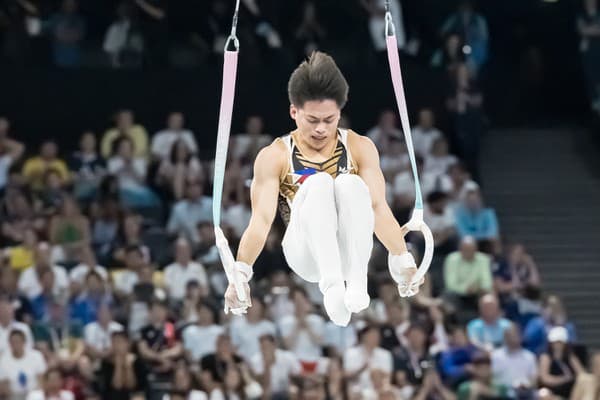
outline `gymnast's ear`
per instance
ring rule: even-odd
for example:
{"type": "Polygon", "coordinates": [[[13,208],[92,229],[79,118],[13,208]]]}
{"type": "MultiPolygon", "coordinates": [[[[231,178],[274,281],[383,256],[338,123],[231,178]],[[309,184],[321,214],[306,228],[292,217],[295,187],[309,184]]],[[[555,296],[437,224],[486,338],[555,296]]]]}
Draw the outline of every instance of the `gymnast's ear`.
{"type": "Polygon", "coordinates": [[[296,120],[298,115],[298,109],[294,104],[290,104],[290,110],[289,108],[290,113],[290,117],[294,120],[296,120]]]}

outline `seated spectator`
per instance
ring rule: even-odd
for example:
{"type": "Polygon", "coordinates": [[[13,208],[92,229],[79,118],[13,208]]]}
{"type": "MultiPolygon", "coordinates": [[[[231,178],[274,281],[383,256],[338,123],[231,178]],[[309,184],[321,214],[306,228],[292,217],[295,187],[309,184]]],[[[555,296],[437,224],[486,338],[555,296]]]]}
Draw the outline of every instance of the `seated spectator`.
{"type": "Polygon", "coordinates": [[[415,153],[426,159],[431,153],[435,141],[443,136],[440,130],[435,127],[435,117],[433,111],[427,108],[419,110],[418,124],[411,129],[411,131],[415,153]]]}
{"type": "Polygon", "coordinates": [[[145,262],[151,262],[151,255],[149,247],[144,244],[142,238],[142,218],[139,214],[130,213],[123,216],[121,220],[117,239],[114,245],[115,250],[113,255],[114,259],[120,263],[124,263],[126,255],[127,249],[132,246],[137,246],[142,253],[142,256],[145,262]]]}
{"type": "Polygon", "coordinates": [[[47,23],[47,28],[53,37],[53,61],[56,66],[64,68],[68,68],[79,67],[81,63],[81,45],[85,36],[86,24],[84,19],[78,12],[78,2],[75,0],[62,0],[60,11],[54,14],[47,23]]]}
{"type": "Polygon", "coordinates": [[[430,367],[425,373],[423,380],[423,383],[417,391],[413,399],[416,400],[423,400],[433,398],[444,400],[456,400],[456,395],[442,383],[440,376],[436,370],[430,367]]]}
{"type": "Polygon", "coordinates": [[[510,398],[510,388],[493,380],[490,357],[487,353],[482,352],[475,355],[473,359],[473,364],[472,379],[461,384],[458,389],[457,396],[457,400],[463,400],[485,398],[510,398]]]}
{"type": "Polygon", "coordinates": [[[174,155],[177,159],[177,152],[181,153],[185,148],[189,157],[196,155],[198,151],[197,144],[193,132],[184,128],[184,115],[180,112],[172,112],[168,117],[167,124],[167,128],[156,133],[152,138],[151,149],[152,155],[156,160],[163,161],[170,157],[173,164],[177,164],[173,161],[174,155]],[[174,152],[175,144],[179,142],[182,145],[180,150],[174,152]]]}
{"type": "Polygon", "coordinates": [[[125,256],[124,260],[126,269],[113,278],[115,283],[113,283],[116,294],[127,297],[133,293],[135,285],[140,281],[140,274],[143,268],[146,264],[143,253],[140,247],[134,245],[126,247],[125,251],[125,256]]]}
{"type": "Polygon", "coordinates": [[[511,326],[511,321],[501,317],[501,312],[498,301],[495,295],[491,294],[487,294],[482,296],[479,302],[479,317],[468,323],[467,330],[470,342],[483,350],[491,351],[492,349],[500,347],[504,344],[505,333],[511,326]]]}
{"type": "Polygon", "coordinates": [[[178,399],[193,400],[208,400],[207,395],[202,391],[197,389],[194,380],[193,374],[189,367],[184,363],[179,363],[174,371],[173,378],[169,394],[165,395],[161,400],[174,400],[178,399]]]}
{"type": "Polygon", "coordinates": [[[170,154],[161,160],[156,179],[157,185],[170,193],[175,200],[179,200],[184,197],[186,184],[188,182],[203,179],[204,173],[202,166],[198,158],[191,152],[186,144],[183,140],[177,140],[172,146],[170,154]]]}
{"type": "Polygon", "coordinates": [[[521,344],[521,334],[517,325],[513,324],[504,331],[504,345],[492,352],[491,357],[494,381],[510,388],[515,392],[515,395],[533,395],[533,390],[536,388],[538,375],[536,358],[533,353],[523,348],[521,344]]]}
{"type": "Polygon", "coordinates": [[[481,294],[492,290],[492,280],[490,260],[489,256],[477,251],[477,245],[474,239],[469,236],[465,236],[461,241],[459,250],[448,255],[445,260],[444,265],[444,273],[445,287],[446,291],[467,301],[481,294]]]}
{"type": "Polygon", "coordinates": [[[294,312],[293,314],[282,317],[278,324],[280,333],[286,348],[294,353],[303,364],[304,368],[317,362],[321,356],[321,346],[323,342],[325,323],[322,317],[312,312],[312,305],[305,290],[299,287],[295,287],[290,293],[290,297],[294,304],[294,312]]]}
{"type": "Polygon", "coordinates": [[[575,382],[575,377],[584,372],[585,370],[580,361],[571,349],[568,343],[568,332],[566,328],[557,325],[548,332],[548,347],[546,352],[540,355],[539,362],[539,381],[541,386],[551,390],[553,394],[568,399],[575,382]]]}
{"type": "Polygon", "coordinates": [[[371,300],[369,311],[369,316],[375,323],[387,323],[390,317],[389,312],[389,306],[399,305],[406,313],[406,319],[410,318],[409,317],[410,308],[406,302],[402,299],[399,296],[397,285],[391,278],[386,278],[377,285],[377,297],[371,300]]]}
{"type": "MultiPolygon", "coordinates": [[[[211,388],[209,400],[241,400],[245,398],[246,387],[245,386],[245,378],[240,366],[235,364],[227,364],[224,369],[224,376],[223,383],[211,388]]],[[[259,392],[255,394],[260,396],[261,391],[259,386],[259,392]]]]}
{"type": "Polygon", "coordinates": [[[197,321],[183,329],[182,336],[183,346],[190,358],[195,362],[200,361],[203,357],[216,351],[217,340],[220,335],[224,334],[225,330],[222,326],[218,325],[217,313],[206,303],[201,301],[197,303],[197,321]]]}
{"type": "Polygon", "coordinates": [[[337,325],[331,321],[327,321],[325,327],[324,340],[323,345],[326,349],[328,357],[342,357],[346,350],[355,346],[357,342],[357,334],[356,321],[353,321],[344,327],[337,325]]]}
{"type": "Polygon", "coordinates": [[[228,366],[242,363],[243,361],[241,357],[234,353],[230,338],[227,334],[222,334],[217,338],[216,351],[203,357],[200,362],[201,370],[201,378],[203,387],[209,392],[216,388],[220,388],[223,383],[225,383],[228,366]]]}
{"type": "Polygon", "coordinates": [[[393,182],[396,175],[405,171],[410,167],[410,163],[405,142],[402,138],[390,137],[388,146],[380,152],[380,163],[381,169],[387,182],[393,182]]]}
{"type": "MultiPolygon", "coordinates": [[[[199,242],[194,246],[196,259],[200,262],[208,267],[220,263],[220,257],[215,243],[216,243],[214,231],[214,226],[211,222],[206,221],[198,223],[196,232],[199,242]]],[[[254,265],[259,266],[261,265],[263,257],[270,252],[272,246],[269,246],[269,241],[267,238],[267,242],[261,254],[254,265]]],[[[260,277],[261,270],[257,266],[256,271],[260,277]]]]}
{"type": "Polygon", "coordinates": [[[405,373],[409,384],[418,385],[422,384],[425,371],[432,363],[430,356],[429,342],[428,333],[425,327],[421,325],[412,323],[405,333],[406,339],[405,345],[397,350],[394,356],[394,371],[400,370],[405,373]]]}
{"type": "Polygon", "coordinates": [[[542,315],[529,321],[524,330],[523,337],[524,347],[538,355],[546,350],[548,343],[547,339],[550,331],[555,327],[560,326],[566,328],[568,335],[568,343],[574,343],[577,339],[575,326],[568,318],[564,305],[559,297],[552,295],[546,298],[543,307],[542,315]]]}
{"type": "Polygon", "coordinates": [[[134,155],[133,141],[127,137],[122,137],[115,142],[115,151],[112,157],[108,161],[107,167],[109,173],[116,176],[118,180],[121,199],[124,204],[132,208],[141,207],[150,207],[154,206],[159,202],[156,196],[149,188],[145,182],[147,171],[147,166],[145,158],[134,155]]]}
{"type": "Polygon", "coordinates": [[[87,131],[82,134],[79,144],[79,151],[74,152],[69,163],[69,167],[73,175],[75,197],[80,200],[91,200],[95,195],[100,183],[106,172],[106,167],[105,160],[99,156],[97,149],[97,142],[94,133],[90,131],[87,131]]]}
{"type": "Polygon", "coordinates": [[[21,158],[25,150],[25,146],[21,142],[11,139],[8,135],[10,128],[10,124],[7,118],[0,117],[0,194],[2,194],[8,182],[9,172],[10,168],[21,158]]]}
{"type": "Polygon", "coordinates": [[[92,269],[86,276],[82,292],[77,296],[72,298],[70,304],[70,319],[79,321],[85,325],[97,320],[98,312],[103,304],[113,305],[113,296],[107,288],[106,283],[102,276],[92,269]]]}
{"type": "Polygon", "coordinates": [[[43,381],[43,376],[47,367],[43,355],[38,351],[30,347],[26,346],[26,338],[24,333],[19,329],[12,329],[8,335],[9,347],[4,352],[0,354],[0,396],[12,399],[24,398],[28,392],[40,388],[43,381]]]}
{"type": "Polygon", "coordinates": [[[540,275],[536,264],[531,255],[527,253],[525,247],[521,244],[514,244],[510,249],[506,258],[497,263],[497,267],[494,273],[494,285],[497,292],[503,294],[508,295],[513,294],[519,296],[527,289],[539,289],[540,285],[540,275]]]}
{"type": "Polygon", "coordinates": [[[122,138],[128,138],[132,144],[134,157],[144,159],[148,154],[148,138],[147,133],[144,127],[134,122],[134,116],[132,111],[128,110],[120,110],[115,117],[115,124],[116,126],[106,131],[101,141],[101,154],[106,160],[112,155],[115,148],[115,143],[122,138]]]}
{"type": "Polygon", "coordinates": [[[276,335],[276,327],[274,323],[266,318],[265,307],[263,300],[260,297],[252,296],[252,307],[248,310],[247,314],[234,318],[230,323],[231,338],[237,352],[246,362],[250,362],[253,356],[260,351],[260,347],[259,338],[265,335],[276,335]]]}
{"type": "Polygon", "coordinates": [[[41,291],[39,295],[31,299],[31,304],[33,317],[35,321],[39,321],[45,318],[49,315],[50,307],[54,300],[54,292],[53,294],[55,280],[54,271],[50,268],[42,270],[39,276],[41,291]]]}
{"type": "Polygon", "coordinates": [[[133,68],[140,67],[142,63],[142,55],[144,48],[143,38],[133,19],[134,9],[132,4],[122,0],[117,7],[116,14],[116,18],[109,27],[104,37],[103,45],[103,49],[110,57],[110,63],[113,68],[133,68]]]}
{"type": "Polygon", "coordinates": [[[371,373],[377,369],[391,375],[393,368],[393,361],[392,354],[388,351],[380,347],[379,348],[381,339],[379,329],[375,326],[367,326],[360,331],[359,336],[359,345],[346,351],[343,361],[345,374],[349,386],[348,388],[351,397],[373,388],[373,382],[371,378],[371,373]]]}
{"type": "Polygon", "coordinates": [[[22,173],[27,182],[34,191],[38,191],[42,189],[44,185],[44,178],[47,171],[52,170],[57,172],[62,182],[68,182],[70,179],[69,171],[66,164],[62,159],[58,158],[58,148],[57,143],[51,140],[46,140],[40,147],[39,155],[30,158],[25,162],[22,173]]]}
{"type": "Polygon", "coordinates": [[[71,285],[71,294],[78,293],[85,282],[90,272],[95,272],[104,284],[108,283],[108,275],[107,271],[104,267],[97,264],[95,256],[93,252],[89,247],[84,247],[80,253],[79,260],[81,262],[69,271],[69,278],[71,285]]]}
{"type": "Polygon", "coordinates": [[[197,280],[190,280],[186,286],[186,290],[185,295],[176,310],[179,317],[179,323],[184,326],[188,324],[197,322],[198,318],[197,309],[197,305],[205,299],[207,299],[209,294],[208,287],[201,287],[197,280]]]}
{"type": "Polygon", "coordinates": [[[452,188],[449,193],[451,206],[453,207],[460,205],[464,198],[467,191],[479,188],[479,186],[476,182],[472,180],[472,177],[463,163],[459,161],[448,168],[447,175],[450,180],[452,188]]]}
{"type": "Polygon", "coordinates": [[[35,250],[38,243],[38,237],[36,231],[31,228],[26,228],[23,234],[23,241],[18,246],[10,247],[4,250],[4,257],[7,261],[8,266],[16,271],[21,272],[29,268],[35,263],[34,258],[35,250]]]}
{"type": "Polygon", "coordinates": [[[445,175],[449,168],[459,161],[456,156],[449,154],[448,141],[443,137],[439,137],[433,141],[430,152],[425,157],[424,171],[435,173],[437,176],[441,176],[445,175]]]}
{"type": "Polygon", "coordinates": [[[577,375],[576,382],[574,387],[571,393],[570,400],[597,400],[600,386],[600,353],[594,353],[591,359],[591,366],[590,373],[584,372],[577,375]]]}
{"type": "Polygon", "coordinates": [[[64,197],[68,196],[66,189],[67,182],[63,181],[58,171],[49,168],[44,174],[42,187],[34,194],[36,195],[34,205],[36,209],[40,214],[49,216],[54,215],[59,212],[62,206],[64,197]]]}
{"type": "Polygon", "coordinates": [[[250,366],[254,374],[258,379],[262,386],[264,393],[268,398],[279,399],[288,398],[289,389],[292,377],[299,375],[302,369],[300,362],[292,352],[277,348],[275,337],[270,334],[266,334],[259,337],[260,346],[260,350],[251,357],[250,366]]]}
{"type": "Polygon", "coordinates": [[[440,368],[444,382],[451,387],[455,388],[472,376],[474,368],[473,361],[475,355],[479,353],[479,349],[469,341],[464,327],[460,326],[455,326],[451,332],[450,341],[450,347],[441,353],[439,360],[440,368]]]}
{"type": "MultiPolygon", "coordinates": [[[[318,7],[312,2],[307,2],[302,5],[302,10],[300,11],[301,20],[298,26],[293,30],[294,34],[294,38],[296,42],[297,54],[307,57],[319,48],[321,44],[326,37],[327,33],[319,17],[318,7]]],[[[277,39],[270,41],[273,43],[270,47],[281,47],[281,42],[278,36],[273,35],[274,30],[270,28],[267,39],[274,37],[277,39]]]]}
{"type": "Polygon", "coordinates": [[[478,187],[468,191],[463,202],[456,210],[455,214],[457,231],[461,237],[470,236],[474,237],[478,242],[494,244],[499,238],[499,233],[497,217],[494,209],[485,207],[482,200],[481,194],[478,187]]]}
{"type": "MultiPolygon", "coordinates": [[[[29,299],[19,292],[18,287],[18,275],[13,269],[7,268],[0,268],[0,297],[4,296],[9,299],[13,306],[14,317],[19,321],[30,323],[33,321],[31,306],[29,299]]],[[[2,334],[0,334],[0,342],[2,339],[2,334]]],[[[0,343],[0,354],[2,345],[0,343]]]]}
{"type": "Polygon", "coordinates": [[[199,242],[197,227],[200,222],[208,222],[212,221],[212,198],[204,195],[204,188],[202,182],[193,181],[188,183],[186,190],[186,199],[179,201],[173,206],[167,227],[169,233],[175,235],[180,235],[184,236],[194,244],[198,244],[199,242]]]}
{"type": "Polygon", "coordinates": [[[386,320],[382,321],[380,327],[382,339],[380,346],[385,349],[393,353],[400,352],[407,343],[407,339],[406,334],[411,325],[410,320],[410,306],[406,303],[395,302],[387,305],[386,310],[386,320]]]}
{"type": "Polygon", "coordinates": [[[167,266],[164,271],[164,279],[166,288],[169,293],[169,297],[177,301],[183,300],[185,293],[185,289],[188,283],[192,280],[196,281],[205,288],[208,288],[208,279],[203,265],[193,261],[189,242],[184,238],[178,238],[175,244],[175,262],[167,266]]]}
{"type": "Polygon", "coordinates": [[[442,192],[437,191],[429,194],[427,198],[423,217],[425,222],[431,230],[433,235],[436,249],[444,253],[449,252],[452,248],[456,248],[456,231],[454,214],[448,203],[448,196],[442,192]]]}
{"type": "Polygon", "coordinates": [[[60,297],[65,295],[68,288],[68,278],[64,268],[53,264],[51,260],[51,249],[48,243],[42,242],[37,245],[35,256],[35,265],[23,272],[20,276],[18,284],[19,290],[30,299],[37,297],[42,291],[40,279],[44,270],[48,269],[52,269],[54,276],[53,295],[60,297]]]}
{"type": "Polygon", "coordinates": [[[131,345],[127,333],[123,331],[118,331],[111,334],[111,348],[108,353],[109,357],[105,358],[101,363],[99,384],[101,391],[106,399],[117,400],[129,400],[135,392],[146,390],[147,386],[147,372],[144,363],[140,357],[131,351],[131,345]]]}
{"type": "Polygon", "coordinates": [[[2,241],[9,245],[15,245],[23,242],[25,233],[28,229],[32,229],[37,233],[44,231],[46,224],[46,219],[36,214],[32,205],[31,199],[24,193],[20,191],[11,191],[5,195],[2,213],[1,231],[2,241]]]}
{"type": "Polygon", "coordinates": [[[264,133],[264,123],[262,117],[256,115],[252,115],[247,118],[245,126],[245,132],[233,137],[232,150],[233,159],[244,160],[247,162],[255,159],[259,151],[271,143],[274,139],[269,135],[264,133]]]}
{"type": "Polygon", "coordinates": [[[84,328],[84,340],[86,348],[86,353],[94,360],[102,360],[110,356],[112,336],[114,332],[124,332],[124,326],[113,320],[113,317],[110,304],[103,303],[98,307],[97,320],[89,323],[84,328]]]}
{"type": "Polygon", "coordinates": [[[431,66],[445,69],[447,77],[451,77],[454,76],[459,65],[463,65],[465,63],[464,42],[461,36],[455,33],[451,33],[445,36],[443,49],[438,49],[433,55],[431,59],[431,66]]]}
{"type": "Polygon", "coordinates": [[[117,241],[121,218],[121,210],[118,200],[112,199],[107,199],[99,204],[96,216],[92,224],[91,233],[92,246],[99,259],[101,264],[108,265],[112,260],[112,254],[117,241]]]}
{"type": "Polygon", "coordinates": [[[62,371],[57,368],[50,368],[44,373],[42,381],[42,388],[32,391],[27,395],[26,400],[74,400],[75,398],[73,392],[63,389],[64,385],[64,379],[62,371]]]}
{"type": "Polygon", "coordinates": [[[26,347],[33,348],[33,337],[30,329],[28,325],[15,319],[15,307],[11,299],[5,294],[0,294],[0,356],[9,349],[9,340],[10,332],[14,330],[18,330],[24,333],[26,347]]]}
{"type": "Polygon", "coordinates": [[[183,347],[176,336],[175,326],[167,320],[168,313],[168,309],[166,304],[160,301],[153,301],[150,312],[150,324],[144,327],[140,332],[141,338],[137,345],[140,356],[145,363],[150,366],[150,369],[156,372],[168,372],[173,370],[175,361],[183,355],[183,347]]]}
{"type": "Polygon", "coordinates": [[[378,123],[376,126],[367,131],[366,135],[371,139],[380,151],[388,146],[392,137],[398,139],[402,140],[403,136],[402,131],[397,128],[397,117],[395,112],[391,110],[384,110],[380,115],[378,123]]]}
{"type": "Polygon", "coordinates": [[[49,238],[52,245],[56,246],[60,246],[64,254],[65,261],[73,262],[77,260],[82,251],[90,244],[90,228],[88,218],[82,214],[77,204],[73,198],[68,196],[63,196],[62,203],[59,213],[50,220],[49,231],[49,238]]]}
{"type": "Polygon", "coordinates": [[[236,238],[241,238],[241,237],[249,224],[252,213],[251,206],[250,188],[246,186],[244,191],[244,195],[242,201],[233,203],[225,211],[222,218],[223,219],[223,223],[231,227],[234,233],[236,238]]]}

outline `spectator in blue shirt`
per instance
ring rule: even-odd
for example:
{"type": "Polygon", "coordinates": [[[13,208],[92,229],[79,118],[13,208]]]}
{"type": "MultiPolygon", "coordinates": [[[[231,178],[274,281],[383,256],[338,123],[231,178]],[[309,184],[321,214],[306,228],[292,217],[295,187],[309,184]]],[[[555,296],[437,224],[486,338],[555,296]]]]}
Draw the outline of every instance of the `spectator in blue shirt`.
{"type": "Polygon", "coordinates": [[[456,326],[451,333],[450,342],[450,347],[440,355],[439,363],[442,376],[445,383],[450,386],[456,388],[461,383],[467,380],[471,377],[471,373],[473,369],[473,357],[480,351],[477,347],[470,343],[465,330],[464,326],[456,326]]]}
{"type": "Polygon", "coordinates": [[[498,300],[496,296],[492,294],[487,294],[482,296],[479,302],[479,313],[480,317],[470,321],[467,327],[468,337],[472,343],[483,350],[490,351],[503,345],[504,341],[504,332],[511,327],[511,322],[501,316],[501,312],[498,300]]]}
{"type": "Polygon", "coordinates": [[[46,269],[43,269],[40,275],[40,285],[42,289],[40,294],[31,300],[31,305],[33,316],[35,321],[40,321],[45,319],[48,315],[50,306],[54,300],[53,290],[55,281],[54,272],[50,267],[46,269]]]}
{"type": "Polygon", "coordinates": [[[81,62],[81,43],[85,35],[86,25],[84,20],[78,12],[78,5],[76,0],[63,0],[60,12],[51,17],[48,23],[48,27],[53,37],[53,54],[54,64],[59,67],[67,68],[78,67],[81,62]]]}
{"type": "Polygon", "coordinates": [[[93,270],[87,274],[85,282],[85,288],[83,292],[71,301],[69,308],[70,318],[78,321],[84,325],[96,321],[98,312],[102,305],[112,305],[112,296],[107,291],[105,287],[105,283],[101,275],[97,272],[93,270]]]}
{"type": "Polygon", "coordinates": [[[568,334],[568,343],[574,343],[577,339],[575,327],[573,323],[568,321],[565,309],[561,299],[553,295],[547,298],[544,305],[542,316],[536,317],[529,321],[524,330],[523,339],[524,347],[538,355],[542,354],[548,347],[548,334],[552,328],[559,326],[564,327],[568,334]]]}
{"type": "Polygon", "coordinates": [[[485,207],[482,198],[479,188],[474,186],[467,188],[463,202],[459,205],[455,211],[456,227],[460,237],[471,236],[478,240],[481,250],[496,250],[495,242],[497,244],[499,237],[499,231],[497,217],[494,209],[485,207]]]}

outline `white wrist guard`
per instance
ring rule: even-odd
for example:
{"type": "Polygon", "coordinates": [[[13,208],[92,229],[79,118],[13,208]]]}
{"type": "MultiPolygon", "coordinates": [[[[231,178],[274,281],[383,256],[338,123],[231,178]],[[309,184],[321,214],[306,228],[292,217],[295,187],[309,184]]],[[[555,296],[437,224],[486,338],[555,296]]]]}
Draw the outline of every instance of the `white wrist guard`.
{"type": "Polygon", "coordinates": [[[245,263],[240,261],[236,261],[234,265],[234,269],[235,273],[239,276],[241,282],[246,283],[248,283],[251,279],[253,275],[253,270],[251,266],[245,263]]]}
{"type": "Polygon", "coordinates": [[[393,255],[390,253],[388,257],[388,264],[390,273],[395,282],[398,284],[399,293],[401,297],[410,297],[416,294],[419,288],[419,284],[413,284],[408,277],[413,275],[407,275],[407,270],[412,269],[416,270],[417,266],[414,258],[410,252],[406,252],[400,255],[393,255]]]}

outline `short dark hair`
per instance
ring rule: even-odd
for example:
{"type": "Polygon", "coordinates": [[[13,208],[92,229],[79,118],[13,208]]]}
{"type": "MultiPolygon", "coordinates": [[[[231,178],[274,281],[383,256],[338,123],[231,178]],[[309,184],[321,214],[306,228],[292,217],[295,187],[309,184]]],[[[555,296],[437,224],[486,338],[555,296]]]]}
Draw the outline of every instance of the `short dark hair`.
{"type": "Polygon", "coordinates": [[[290,103],[300,108],[308,101],[334,100],[340,109],[344,107],[347,101],[349,89],[348,83],[339,69],[332,57],[322,52],[313,52],[310,57],[296,68],[292,74],[288,83],[288,94],[290,103]]]}
{"type": "Polygon", "coordinates": [[[14,336],[18,336],[24,341],[26,340],[26,336],[24,331],[18,328],[14,328],[10,331],[9,336],[9,338],[13,338],[14,336]]]}

